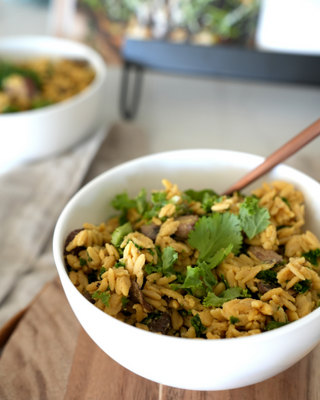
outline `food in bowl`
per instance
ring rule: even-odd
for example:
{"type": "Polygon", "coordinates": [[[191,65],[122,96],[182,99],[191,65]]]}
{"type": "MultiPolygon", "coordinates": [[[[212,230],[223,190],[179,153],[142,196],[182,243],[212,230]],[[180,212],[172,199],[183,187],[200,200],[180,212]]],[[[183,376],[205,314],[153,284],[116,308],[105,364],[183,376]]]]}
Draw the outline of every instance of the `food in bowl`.
{"type": "Polygon", "coordinates": [[[144,188],[131,200],[125,192],[116,196],[112,202],[113,207],[122,213],[97,226],[89,222],[70,233],[65,242],[65,257],[71,281],[83,295],[99,309],[121,321],[145,330],[174,337],[213,339],[235,338],[254,335],[286,325],[302,318],[319,306],[320,280],[317,259],[320,254],[320,243],[316,236],[309,231],[303,232],[304,218],[304,195],[290,183],[275,181],[253,190],[249,197],[236,192],[231,196],[220,196],[211,189],[180,191],[176,184],[163,180],[164,190],[154,191],[149,202],[144,188]]]}
{"type": "Polygon", "coordinates": [[[87,60],[65,59],[56,60],[35,58],[18,62],[16,61],[0,60],[0,113],[9,113],[41,108],[53,104],[60,102],[78,93],[87,87],[93,80],[95,76],[95,72],[87,60]]]}

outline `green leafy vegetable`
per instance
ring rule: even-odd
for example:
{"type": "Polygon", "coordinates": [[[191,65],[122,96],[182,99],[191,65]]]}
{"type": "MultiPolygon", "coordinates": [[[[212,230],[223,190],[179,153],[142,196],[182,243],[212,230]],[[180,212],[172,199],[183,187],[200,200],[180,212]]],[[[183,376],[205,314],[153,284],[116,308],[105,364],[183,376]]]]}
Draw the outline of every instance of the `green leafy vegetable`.
{"type": "Polygon", "coordinates": [[[291,322],[280,322],[272,321],[270,322],[269,322],[265,329],[266,331],[270,331],[271,330],[276,329],[285,325],[289,324],[291,322]]]}
{"type": "Polygon", "coordinates": [[[88,264],[87,263],[86,259],[79,257],[80,266],[84,266],[88,264]]]}
{"type": "Polygon", "coordinates": [[[313,265],[316,266],[318,266],[317,258],[320,257],[320,249],[314,249],[316,250],[312,250],[306,253],[302,253],[302,256],[313,265]]]}
{"type": "Polygon", "coordinates": [[[123,309],[125,309],[127,304],[129,301],[130,300],[126,297],[121,297],[121,300],[123,309]]]}
{"type": "Polygon", "coordinates": [[[119,262],[121,261],[117,262],[114,266],[115,268],[124,267],[125,267],[125,263],[123,262],[119,262]]]}
{"type": "Polygon", "coordinates": [[[162,313],[160,311],[156,311],[151,313],[150,312],[146,318],[141,321],[142,324],[149,325],[153,320],[158,319],[161,317],[162,313]]]}
{"type": "Polygon", "coordinates": [[[128,222],[123,225],[115,229],[115,230],[112,235],[111,243],[116,247],[120,246],[120,245],[122,241],[125,236],[132,232],[132,227],[130,222],[128,222]]]}
{"type": "Polygon", "coordinates": [[[230,323],[230,324],[234,324],[240,321],[239,318],[232,316],[231,315],[229,319],[230,323]]]}
{"type": "Polygon", "coordinates": [[[190,322],[193,327],[194,327],[196,334],[197,337],[201,337],[201,336],[204,332],[206,329],[207,328],[203,325],[199,316],[199,314],[196,314],[191,320],[190,322]]]}
{"type": "Polygon", "coordinates": [[[89,263],[90,261],[91,263],[92,259],[89,254],[87,250],[87,255],[89,263]]]}
{"type": "Polygon", "coordinates": [[[202,207],[205,211],[207,213],[210,211],[212,206],[214,202],[217,198],[218,196],[214,191],[210,189],[206,189],[199,191],[195,191],[190,189],[190,190],[185,191],[185,195],[186,194],[189,201],[196,201],[201,202],[202,206],[202,207]]]}
{"type": "Polygon", "coordinates": [[[147,209],[148,205],[146,197],[146,190],[142,188],[139,194],[136,198],[136,207],[139,214],[143,215],[144,213],[147,209]]]}
{"type": "Polygon", "coordinates": [[[299,293],[303,294],[307,292],[311,287],[311,280],[305,279],[307,280],[301,281],[297,283],[293,286],[293,289],[299,293]]]}
{"type": "Polygon", "coordinates": [[[222,281],[225,285],[228,290],[230,287],[228,283],[223,274],[221,274],[220,277],[222,281]]]}
{"type": "Polygon", "coordinates": [[[283,197],[281,197],[282,201],[290,208],[290,204],[287,198],[283,197]]]}
{"type": "Polygon", "coordinates": [[[233,247],[232,250],[235,255],[239,252],[242,242],[241,229],[238,217],[236,215],[228,213],[221,214],[216,213],[209,217],[203,217],[195,224],[195,228],[189,233],[189,242],[191,246],[200,251],[199,262],[209,260],[216,254],[218,250],[226,249],[231,243],[233,247]]]}
{"type": "Polygon", "coordinates": [[[243,203],[241,203],[239,215],[243,231],[245,232],[249,239],[251,239],[255,236],[263,231],[270,223],[270,216],[268,210],[265,208],[258,207],[259,200],[253,197],[246,197],[243,203]]]}
{"type": "Polygon", "coordinates": [[[256,276],[257,278],[262,280],[267,283],[274,284],[278,284],[277,276],[277,272],[270,270],[263,270],[265,271],[260,271],[256,276]]]}
{"type": "Polygon", "coordinates": [[[178,258],[178,253],[171,247],[165,247],[163,251],[161,259],[162,259],[162,270],[163,274],[167,276],[170,275],[175,275],[176,271],[173,269],[173,265],[174,265],[178,258]]]}
{"type": "Polygon", "coordinates": [[[104,267],[102,267],[99,272],[99,278],[102,279],[102,275],[106,272],[106,268],[104,267]]]}
{"type": "Polygon", "coordinates": [[[209,295],[204,299],[203,304],[206,307],[221,307],[224,303],[237,298],[242,298],[251,297],[251,296],[246,289],[238,288],[240,287],[234,287],[236,288],[231,288],[226,290],[223,292],[218,296],[211,292],[207,294],[209,295]]]}
{"type": "Polygon", "coordinates": [[[105,292],[101,293],[100,291],[95,291],[92,296],[93,299],[100,299],[105,306],[109,307],[109,303],[110,293],[105,292]]]}

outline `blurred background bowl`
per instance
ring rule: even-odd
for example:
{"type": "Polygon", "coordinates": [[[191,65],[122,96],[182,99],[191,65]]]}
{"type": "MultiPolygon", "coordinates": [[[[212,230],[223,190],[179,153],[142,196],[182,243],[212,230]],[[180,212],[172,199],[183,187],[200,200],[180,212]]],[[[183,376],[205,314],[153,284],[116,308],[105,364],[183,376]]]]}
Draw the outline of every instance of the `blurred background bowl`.
{"type": "MultiPolygon", "coordinates": [[[[155,154],[131,161],[109,170],[96,178],[81,189],[66,206],[56,225],[53,243],[54,258],[63,287],[70,304],[81,325],[100,348],[116,361],[131,371],[146,378],[166,385],[185,389],[202,390],[224,390],[251,385],[272,377],[289,368],[310,352],[320,341],[320,308],[301,319],[278,329],[247,337],[218,340],[193,340],[165,336],[144,331],[119,321],[93,306],[74,286],[68,276],[63,257],[65,240],[70,232],[88,222],[97,225],[114,215],[114,211],[110,204],[114,196],[127,190],[129,197],[135,197],[143,186],[148,191],[161,188],[161,179],[165,178],[178,185],[180,190],[211,188],[220,193],[263,161],[262,157],[232,151],[220,150],[184,150],[155,154]]],[[[304,174],[290,167],[280,165],[246,189],[244,193],[250,194],[250,188],[259,187],[263,181],[283,180],[293,184],[304,193],[306,210],[306,228],[320,237],[320,184],[304,174]]]]}
{"type": "Polygon", "coordinates": [[[70,148],[77,143],[95,133],[99,127],[106,123],[104,116],[105,98],[105,87],[107,72],[105,63],[101,56],[93,49],[83,44],[65,39],[42,36],[13,36],[0,39],[0,58],[21,60],[34,58],[86,60],[95,72],[95,78],[84,90],[64,101],[39,109],[0,115],[0,140],[3,150],[0,159],[0,172],[3,172],[18,164],[43,158],[58,154],[70,148]]]}

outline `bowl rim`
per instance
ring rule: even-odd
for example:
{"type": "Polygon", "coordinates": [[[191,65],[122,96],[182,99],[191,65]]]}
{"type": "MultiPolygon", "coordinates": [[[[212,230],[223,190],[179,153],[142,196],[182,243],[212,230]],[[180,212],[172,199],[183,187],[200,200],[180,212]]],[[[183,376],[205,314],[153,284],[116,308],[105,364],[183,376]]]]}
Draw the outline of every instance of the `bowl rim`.
{"type": "MultiPolygon", "coordinates": [[[[53,252],[55,264],[59,274],[63,273],[67,279],[65,281],[71,290],[78,298],[80,302],[83,301],[88,302],[72,283],[68,276],[63,260],[60,256],[60,240],[63,239],[63,244],[65,238],[62,238],[62,230],[64,222],[74,205],[92,186],[97,184],[105,179],[110,175],[116,174],[123,169],[130,168],[131,164],[142,163],[151,159],[163,157],[167,155],[171,155],[192,152],[205,152],[234,155],[241,155],[252,159],[252,161],[261,162],[266,158],[255,154],[223,149],[212,149],[196,148],[194,149],[183,149],[154,153],[136,158],[125,162],[111,168],[100,174],[80,188],[68,202],[59,217],[54,230],[53,239],[53,252]]],[[[226,340],[191,340],[189,346],[209,346],[202,343],[211,342],[210,346],[227,346],[232,343],[239,343],[239,340],[253,343],[265,340],[266,337],[271,340],[283,335],[288,335],[293,331],[300,328],[316,319],[320,317],[320,306],[309,314],[298,320],[276,329],[249,336],[233,338],[229,338],[226,340]]],[[[120,330],[124,323],[127,329],[134,329],[133,333],[139,329],[140,334],[145,335],[155,334],[130,325],[116,319],[96,307],[93,307],[108,318],[112,318],[112,322],[118,325],[120,330]]],[[[285,170],[289,170],[299,174],[305,178],[310,180],[318,185],[320,185],[316,180],[295,168],[289,166],[282,163],[277,166],[285,170]]],[[[174,340],[179,342],[189,338],[181,338],[164,335],[157,335],[158,339],[165,342],[174,340]]]]}
{"type": "MultiPolygon", "coordinates": [[[[84,57],[95,71],[95,77],[91,83],[86,88],[67,99],[43,108],[28,110],[15,113],[10,113],[0,114],[0,119],[7,120],[19,118],[31,118],[37,115],[46,115],[69,109],[86,100],[98,91],[104,85],[107,75],[107,66],[101,55],[93,48],[81,42],[78,42],[74,40],[47,35],[11,35],[0,38],[0,57],[1,59],[2,46],[11,43],[21,43],[21,48],[23,48],[25,42],[26,43],[34,42],[35,46],[40,43],[43,44],[44,42],[62,44],[73,47],[76,50],[83,51],[87,53],[84,57]]],[[[54,56],[59,56],[59,52],[57,51],[51,55],[54,56]]],[[[48,47],[48,53],[50,53],[50,47],[48,47]]],[[[41,55],[35,55],[35,57],[41,57],[41,55]]]]}

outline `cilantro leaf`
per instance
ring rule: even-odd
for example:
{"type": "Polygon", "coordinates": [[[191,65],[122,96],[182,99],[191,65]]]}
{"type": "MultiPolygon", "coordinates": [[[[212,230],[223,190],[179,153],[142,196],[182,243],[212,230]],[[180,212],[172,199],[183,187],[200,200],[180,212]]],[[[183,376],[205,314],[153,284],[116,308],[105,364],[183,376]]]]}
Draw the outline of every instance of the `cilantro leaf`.
{"type": "Polygon", "coordinates": [[[213,293],[212,292],[208,293],[207,297],[204,299],[203,304],[206,307],[221,307],[224,303],[237,298],[242,298],[251,297],[246,289],[243,289],[238,287],[234,287],[226,290],[223,292],[218,296],[213,293]]]}
{"type": "Polygon", "coordinates": [[[106,272],[106,268],[104,267],[102,267],[99,272],[99,278],[102,279],[102,275],[106,272]]]}
{"type": "Polygon", "coordinates": [[[255,236],[263,231],[270,223],[270,216],[268,211],[266,208],[258,207],[259,199],[254,198],[248,196],[240,206],[239,218],[240,218],[242,228],[244,232],[245,232],[249,239],[251,239],[255,236]]]}
{"type": "Polygon", "coordinates": [[[201,336],[204,332],[206,329],[207,328],[203,325],[199,316],[199,314],[196,314],[191,320],[190,322],[193,327],[194,327],[196,334],[197,337],[201,337],[201,336]]]}
{"type": "Polygon", "coordinates": [[[303,294],[307,292],[310,288],[311,286],[311,280],[305,279],[307,280],[301,281],[297,283],[293,286],[293,289],[299,293],[303,294]]]}
{"type": "Polygon", "coordinates": [[[170,202],[166,199],[167,193],[163,191],[162,192],[158,192],[152,193],[151,200],[151,204],[152,202],[151,208],[144,213],[144,218],[147,219],[151,219],[155,216],[157,216],[162,207],[169,203],[170,202]]]}
{"type": "Polygon", "coordinates": [[[195,225],[195,228],[189,233],[189,244],[200,252],[199,258],[199,262],[203,261],[207,261],[213,257],[219,249],[226,249],[231,243],[233,246],[233,252],[235,255],[239,252],[242,241],[241,229],[238,217],[236,215],[228,213],[221,214],[216,213],[209,217],[203,217],[199,219],[195,225]]]}
{"type": "Polygon", "coordinates": [[[123,262],[119,262],[121,261],[117,262],[114,266],[115,268],[124,267],[125,267],[125,263],[123,262]]]}
{"type": "Polygon", "coordinates": [[[229,319],[230,323],[230,324],[234,324],[240,321],[239,318],[232,316],[231,315],[229,319]]]}
{"type": "Polygon", "coordinates": [[[202,271],[200,267],[195,267],[187,266],[187,272],[186,277],[184,282],[181,286],[181,288],[186,289],[192,289],[193,292],[203,285],[203,281],[200,279],[200,275],[202,271]]]}
{"type": "Polygon", "coordinates": [[[95,291],[92,296],[93,299],[100,299],[105,306],[109,307],[109,299],[111,295],[110,294],[105,292],[101,293],[100,291],[95,291]]]}
{"type": "Polygon", "coordinates": [[[270,270],[263,270],[265,271],[260,271],[256,276],[257,278],[262,280],[267,283],[274,284],[278,284],[277,276],[277,272],[270,270]]]}
{"type": "Polygon", "coordinates": [[[129,198],[129,197],[126,191],[124,193],[116,195],[114,199],[111,201],[111,205],[117,210],[123,211],[123,210],[127,211],[128,209],[136,207],[136,201],[129,198]]]}
{"type": "Polygon", "coordinates": [[[129,299],[128,298],[124,296],[125,297],[121,297],[121,300],[123,309],[125,309],[127,304],[129,301],[129,299]]]}
{"type": "Polygon", "coordinates": [[[120,245],[122,241],[125,236],[132,232],[132,227],[130,222],[128,222],[123,225],[115,229],[112,235],[111,243],[116,247],[120,246],[120,245]]]}
{"type": "Polygon", "coordinates": [[[139,214],[143,215],[146,210],[147,210],[148,206],[147,200],[146,197],[146,191],[143,187],[139,193],[139,194],[136,198],[136,207],[139,214]]]}
{"type": "Polygon", "coordinates": [[[167,276],[170,275],[175,275],[176,271],[172,267],[177,260],[178,258],[178,253],[171,247],[164,248],[161,258],[162,260],[162,270],[163,274],[167,276]]]}
{"type": "Polygon", "coordinates": [[[312,250],[306,253],[302,253],[302,256],[313,265],[318,267],[317,258],[320,257],[320,249],[314,249],[316,250],[312,250]]]}
{"type": "Polygon", "coordinates": [[[222,281],[225,285],[228,290],[230,287],[228,283],[223,274],[221,274],[220,277],[222,281]]]}
{"type": "Polygon", "coordinates": [[[189,201],[196,201],[201,202],[202,206],[202,207],[205,211],[207,213],[210,211],[213,204],[216,199],[217,199],[218,195],[214,191],[210,189],[206,189],[199,191],[195,191],[190,189],[190,190],[185,191],[185,195],[186,194],[189,201]]]}
{"type": "Polygon", "coordinates": [[[160,311],[156,310],[156,311],[149,314],[148,315],[146,318],[141,321],[142,324],[149,325],[153,320],[158,319],[161,317],[162,313],[160,311]]]}
{"type": "Polygon", "coordinates": [[[265,329],[267,331],[279,328],[280,327],[281,327],[290,323],[289,321],[287,322],[280,322],[272,321],[270,322],[269,322],[265,329]]]}
{"type": "Polygon", "coordinates": [[[84,266],[87,265],[87,260],[83,258],[79,257],[80,266],[84,266]]]}

